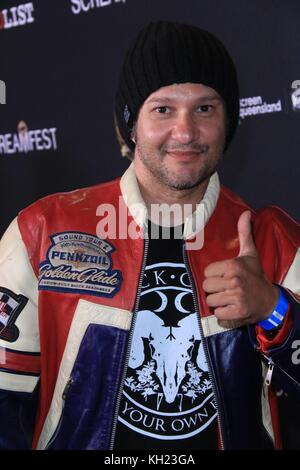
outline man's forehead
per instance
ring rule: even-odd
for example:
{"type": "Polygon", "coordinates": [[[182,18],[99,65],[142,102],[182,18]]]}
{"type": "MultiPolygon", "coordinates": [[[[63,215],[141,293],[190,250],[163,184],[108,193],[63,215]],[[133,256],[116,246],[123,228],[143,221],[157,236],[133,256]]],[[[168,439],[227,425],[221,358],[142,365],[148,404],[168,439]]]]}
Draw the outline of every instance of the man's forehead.
{"type": "Polygon", "coordinates": [[[203,100],[223,100],[220,96],[217,91],[212,88],[202,84],[194,83],[185,83],[181,84],[174,84],[162,87],[157,90],[151,94],[149,96],[144,103],[150,103],[163,101],[167,102],[179,98],[187,98],[203,100]]]}

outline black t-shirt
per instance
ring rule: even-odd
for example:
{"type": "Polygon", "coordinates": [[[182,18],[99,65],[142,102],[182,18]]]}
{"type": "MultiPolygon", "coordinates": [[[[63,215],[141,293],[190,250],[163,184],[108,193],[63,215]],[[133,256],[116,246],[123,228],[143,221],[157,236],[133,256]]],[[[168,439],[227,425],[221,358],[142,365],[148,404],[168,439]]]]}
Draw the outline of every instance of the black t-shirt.
{"type": "Polygon", "coordinates": [[[160,231],[160,237],[155,239],[158,227],[149,223],[149,244],[143,283],[136,319],[134,325],[128,366],[121,400],[114,449],[162,449],[166,450],[195,449],[217,449],[217,411],[200,336],[198,315],[195,310],[191,287],[183,256],[183,240],[177,236],[183,230],[179,226],[171,230],[169,239],[163,237],[167,234],[160,231]]]}

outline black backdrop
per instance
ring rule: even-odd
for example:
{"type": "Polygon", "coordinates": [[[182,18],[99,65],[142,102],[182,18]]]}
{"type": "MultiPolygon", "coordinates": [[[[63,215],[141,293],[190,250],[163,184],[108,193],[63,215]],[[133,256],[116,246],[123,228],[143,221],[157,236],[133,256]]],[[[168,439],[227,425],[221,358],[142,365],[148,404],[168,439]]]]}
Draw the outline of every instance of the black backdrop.
{"type": "MultiPolygon", "coordinates": [[[[43,195],[98,183],[122,174],[128,163],[120,154],[114,132],[112,107],[119,66],[129,40],[144,24],[152,20],[162,19],[193,23],[214,32],[228,47],[237,65],[240,81],[242,114],[236,138],[224,158],[220,168],[222,181],[257,208],[267,204],[276,204],[288,211],[295,218],[300,220],[299,192],[300,174],[299,156],[300,94],[300,0],[225,0],[31,0],[0,0],[0,79],[6,82],[6,104],[0,108],[0,235],[19,210],[43,195]]],[[[300,448],[300,433],[297,429],[300,415],[291,415],[284,398],[282,404],[288,446],[300,448]]]]}

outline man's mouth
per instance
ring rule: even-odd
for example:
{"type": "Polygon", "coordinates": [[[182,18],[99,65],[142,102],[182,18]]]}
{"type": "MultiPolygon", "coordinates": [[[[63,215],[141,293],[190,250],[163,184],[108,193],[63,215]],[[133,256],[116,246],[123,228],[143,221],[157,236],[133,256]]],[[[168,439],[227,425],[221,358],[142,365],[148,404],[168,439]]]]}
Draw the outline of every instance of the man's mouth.
{"type": "Polygon", "coordinates": [[[188,161],[199,157],[199,155],[203,152],[199,151],[191,150],[190,151],[178,150],[171,150],[166,152],[169,156],[175,159],[179,160],[188,161]]]}
{"type": "Polygon", "coordinates": [[[167,154],[168,154],[174,157],[190,158],[197,157],[201,154],[207,153],[207,152],[209,148],[207,144],[199,144],[194,146],[188,147],[189,146],[183,147],[177,147],[177,149],[175,145],[173,149],[172,146],[163,148],[162,150],[167,154]]]}

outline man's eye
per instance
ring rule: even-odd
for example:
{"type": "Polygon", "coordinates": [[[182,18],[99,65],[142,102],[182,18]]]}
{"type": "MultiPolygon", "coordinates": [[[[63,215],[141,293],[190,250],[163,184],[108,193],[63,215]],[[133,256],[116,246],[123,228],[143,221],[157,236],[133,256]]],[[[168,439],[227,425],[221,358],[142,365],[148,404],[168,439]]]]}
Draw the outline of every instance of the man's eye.
{"type": "Polygon", "coordinates": [[[155,111],[158,113],[163,114],[167,114],[165,113],[169,112],[169,108],[166,106],[162,106],[155,108],[155,111]]]}
{"type": "Polygon", "coordinates": [[[205,113],[211,111],[213,107],[212,105],[202,105],[197,109],[201,110],[199,111],[205,113]]]}

